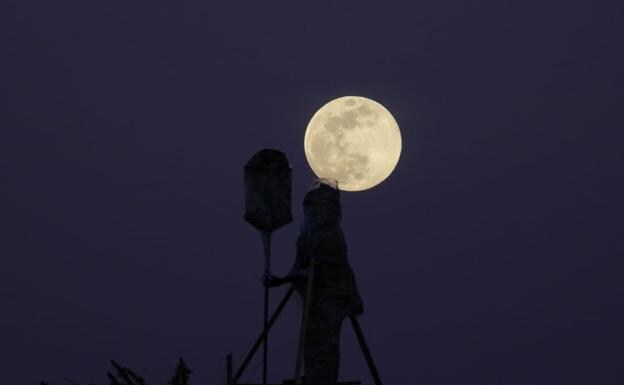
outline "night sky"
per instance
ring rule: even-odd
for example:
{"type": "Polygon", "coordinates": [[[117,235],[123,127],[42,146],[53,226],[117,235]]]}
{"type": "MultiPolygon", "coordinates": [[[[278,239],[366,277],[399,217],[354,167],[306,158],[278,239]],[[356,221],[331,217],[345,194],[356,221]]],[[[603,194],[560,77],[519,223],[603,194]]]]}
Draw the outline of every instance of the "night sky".
{"type": "MultiPolygon", "coordinates": [[[[361,95],[377,100],[393,113],[403,133],[403,152],[395,172],[384,183],[368,191],[342,194],[344,231],[366,310],[361,322],[385,384],[456,385],[623,384],[624,380],[624,279],[623,200],[624,5],[617,1],[478,1],[434,0],[397,2],[331,1],[57,1],[7,0],[0,5],[0,263],[0,367],[2,384],[63,384],[62,378],[104,384],[110,358],[134,369],[151,384],[165,383],[181,354],[193,370],[192,385],[223,385],[226,353],[232,352],[238,364],[262,327],[262,249],[259,235],[244,219],[242,166],[258,150],[267,146],[285,151],[293,168],[293,223],[274,233],[274,273],[283,275],[290,267],[302,218],[301,201],[313,177],[303,153],[304,130],[313,113],[328,100],[345,95],[361,95]]],[[[278,382],[293,375],[301,301],[293,301],[277,324],[271,344],[271,379],[278,382]]],[[[344,323],[342,377],[372,383],[351,328],[344,323]]],[[[248,368],[246,381],[261,380],[259,359],[248,368]]],[[[286,290],[282,288],[273,290],[273,304],[286,290]]]]}

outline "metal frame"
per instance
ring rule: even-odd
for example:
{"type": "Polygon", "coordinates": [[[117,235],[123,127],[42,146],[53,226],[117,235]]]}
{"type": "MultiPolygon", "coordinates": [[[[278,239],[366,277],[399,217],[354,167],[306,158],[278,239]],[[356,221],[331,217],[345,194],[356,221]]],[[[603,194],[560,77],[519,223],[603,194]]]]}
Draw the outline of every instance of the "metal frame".
{"type": "MultiPolygon", "coordinates": [[[[256,340],[247,354],[238,370],[234,374],[232,354],[227,354],[226,365],[226,381],[227,385],[253,385],[238,383],[241,377],[260,346],[266,339],[270,330],[288,302],[295,290],[295,285],[291,286],[273,313],[272,317],[265,324],[264,329],[256,340]]],[[[301,372],[303,352],[305,345],[305,331],[307,327],[307,321],[309,314],[309,306],[312,293],[312,282],[314,274],[314,261],[310,262],[310,270],[308,274],[307,291],[304,307],[304,313],[302,318],[296,364],[293,385],[301,385],[301,372]]],[[[369,369],[375,385],[383,385],[382,381],[367,344],[362,329],[356,316],[349,316],[350,321],[369,369]]],[[[358,382],[344,382],[339,385],[354,385],[359,384],[358,382]]],[[[263,384],[266,384],[266,368],[263,368],[263,384]]]]}

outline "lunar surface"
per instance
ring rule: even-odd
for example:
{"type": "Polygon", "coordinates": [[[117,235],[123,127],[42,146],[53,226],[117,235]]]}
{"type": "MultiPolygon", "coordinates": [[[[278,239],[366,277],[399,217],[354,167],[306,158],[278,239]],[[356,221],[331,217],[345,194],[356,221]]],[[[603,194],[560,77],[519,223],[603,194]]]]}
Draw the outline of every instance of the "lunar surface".
{"type": "Polygon", "coordinates": [[[385,107],[373,100],[358,96],[346,96],[331,101],[323,106],[313,115],[306,129],[304,144],[306,157],[311,168],[318,177],[337,180],[339,189],[349,191],[362,191],[373,187],[385,180],[393,171],[399,160],[402,144],[399,126],[391,114],[385,107]]]}

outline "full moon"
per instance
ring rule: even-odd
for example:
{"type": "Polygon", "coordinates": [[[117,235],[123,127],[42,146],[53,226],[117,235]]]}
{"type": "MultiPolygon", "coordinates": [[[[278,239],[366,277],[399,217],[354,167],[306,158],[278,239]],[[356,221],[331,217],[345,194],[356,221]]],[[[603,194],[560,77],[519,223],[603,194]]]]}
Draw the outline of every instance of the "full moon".
{"type": "Polygon", "coordinates": [[[331,101],[323,106],[313,115],[306,129],[304,143],[306,158],[317,177],[337,180],[339,189],[349,191],[360,191],[372,188],[382,182],[392,173],[398,162],[402,146],[401,134],[397,122],[386,108],[374,100],[358,96],[345,96],[331,101]]]}

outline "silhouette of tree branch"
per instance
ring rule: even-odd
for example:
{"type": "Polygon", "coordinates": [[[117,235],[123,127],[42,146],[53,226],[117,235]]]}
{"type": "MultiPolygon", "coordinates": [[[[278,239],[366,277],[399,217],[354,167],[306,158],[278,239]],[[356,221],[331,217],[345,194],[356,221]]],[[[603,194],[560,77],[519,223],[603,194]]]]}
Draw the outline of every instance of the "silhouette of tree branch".
{"type": "MultiPolygon", "coordinates": [[[[113,360],[111,360],[111,364],[114,366],[117,371],[117,378],[123,380],[120,385],[146,385],[143,379],[130,369],[126,367],[123,367],[117,363],[113,360]]],[[[111,383],[111,385],[118,385],[115,383],[111,383]]]]}
{"type": "MultiPolygon", "coordinates": [[[[111,363],[115,370],[114,373],[107,370],[106,374],[110,385],[146,385],[144,379],[129,368],[122,366],[112,359],[111,363]]],[[[174,374],[168,383],[170,385],[188,385],[191,371],[186,365],[183,359],[180,357],[174,374]]],[[[77,381],[65,378],[60,379],[73,385],[78,385],[77,381]]],[[[40,381],[40,385],[51,385],[44,381],[40,381]]],[[[89,385],[97,385],[92,383],[89,385]]]]}
{"type": "Polygon", "coordinates": [[[192,371],[187,367],[183,359],[180,358],[174,375],[169,382],[169,385],[188,385],[189,380],[189,376],[192,371]]]}

